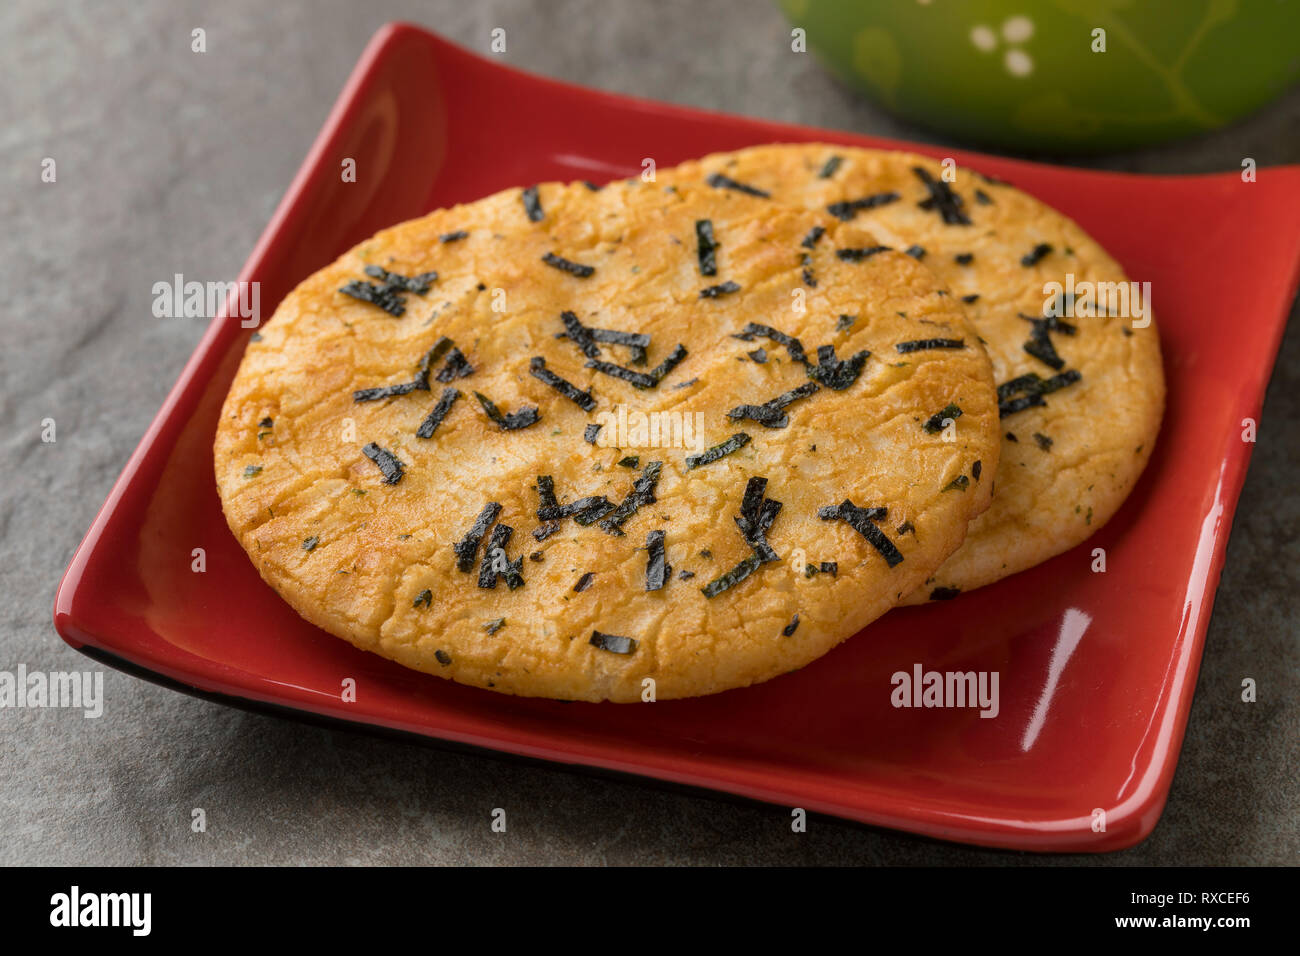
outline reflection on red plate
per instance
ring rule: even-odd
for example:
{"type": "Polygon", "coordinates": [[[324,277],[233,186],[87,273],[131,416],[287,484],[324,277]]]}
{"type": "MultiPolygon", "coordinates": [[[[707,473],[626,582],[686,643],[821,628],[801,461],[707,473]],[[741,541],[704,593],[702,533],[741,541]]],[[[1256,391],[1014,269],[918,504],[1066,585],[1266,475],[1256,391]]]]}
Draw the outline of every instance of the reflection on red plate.
{"type": "Polygon", "coordinates": [[[78,549],[55,598],[55,627],[68,643],[196,691],[511,753],[688,784],[952,840],[1025,849],[1100,851],[1130,846],[1150,833],[1164,805],[1182,739],[1229,529],[1252,446],[1241,438],[1242,418],[1256,417],[1300,273],[1300,167],[1265,168],[1251,185],[1237,176],[1149,177],[1080,171],[695,111],[575,88],[491,64],[411,25],[389,25],[371,41],[299,173],[239,278],[259,282],[267,314],[296,283],[374,231],[437,207],[549,178],[603,180],[637,173],[645,155],[665,166],[703,153],[775,141],[824,140],[945,155],[1012,182],[1066,212],[1106,245],[1135,279],[1151,281],[1167,366],[1168,412],[1149,468],[1123,509],[1085,545],[1036,568],[944,604],[894,611],[819,662],[767,684],[701,699],[632,707],[516,699],[455,685],[367,655],[305,623],[262,582],[224,523],[212,475],[211,448],[219,408],[250,332],[233,319],[214,321],[78,549]],[[919,663],[932,670],[995,671],[1000,674],[1000,712],[986,720],[974,710],[893,708],[891,674],[919,663]],[[357,159],[358,182],[339,182],[342,158],[357,159]],[[344,676],[359,680],[357,702],[339,701],[344,676]],[[1106,548],[1107,572],[1089,570],[1094,547],[1106,548]],[[206,573],[190,571],[194,547],[206,548],[206,573]]]}

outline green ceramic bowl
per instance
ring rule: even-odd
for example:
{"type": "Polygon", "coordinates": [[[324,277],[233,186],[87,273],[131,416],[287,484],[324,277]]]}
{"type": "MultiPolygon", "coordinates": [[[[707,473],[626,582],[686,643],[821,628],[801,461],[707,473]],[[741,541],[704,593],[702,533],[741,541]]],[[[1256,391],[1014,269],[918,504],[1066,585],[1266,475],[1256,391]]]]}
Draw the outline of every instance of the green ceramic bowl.
{"type": "Polygon", "coordinates": [[[1065,151],[1100,151],[1139,146],[1217,128],[1260,107],[1300,77],[1300,1],[1283,0],[779,0],[792,24],[805,30],[807,47],[837,76],[903,117],[971,142],[1015,149],[1065,151]]]}

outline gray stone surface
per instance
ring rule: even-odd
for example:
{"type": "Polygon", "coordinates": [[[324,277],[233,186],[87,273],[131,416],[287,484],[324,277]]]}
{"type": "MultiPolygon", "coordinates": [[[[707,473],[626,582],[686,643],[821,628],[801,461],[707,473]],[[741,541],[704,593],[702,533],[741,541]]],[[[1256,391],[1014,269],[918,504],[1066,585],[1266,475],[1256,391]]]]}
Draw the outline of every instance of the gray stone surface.
{"type": "MultiPolygon", "coordinates": [[[[151,319],[151,283],[163,276],[232,278],[264,226],[370,34],[387,19],[420,21],[470,47],[483,48],[491,26],[507,27],[511,64],[588,85],[719,110],[903,138],[940,141],[842,90],[808,58],[788,53],[787,29],[773,7],[755,2],[394,2],[64,3],[7,0],[0,8],[0,247],[8,289],[0,317],[0,489],[1,668],[76,669],[87,662],[60,642],[49,623],[54,588],[73,550],[203,331],[204,321],[151,319]],[[46,155],[58,159],[58,184],[39,184],[39,163],[46,155]],[[192,55],[188,34],[195,25],[207,29],[209,53],[192,55]],[[49,416],[59,423],[56,445],[39,443],[40,421],[49,416]]],[[[209,704],[110,671],[104,680],[113,716],[97,721],[60,711],[0,711],[0,863],[443,863],[496,864],[1053,863],[1077,859],[981,851],[821,820],[793,836],[783,809],[745,806],[299,725],[209,704]],[[510,834],[492,835],[487,814],[498,805],[510,809],[510,834]],[[190,808],[208,812],[209,833],[190,833],[190,808]]],[[[1297,863],[1297,611],[1300,523],[1294,476],[1300,427],[1300,329],[1292,328],[1283,343],[1229,550],[1183,753],[1165,817],[1145,843],[1104,863],[1297,863]],[[1241,705],[1237,690],[1244,675],[1259,680],[1260,702],[1241,705]]],[[[1195,141],[1089,161],[1089,165],[1153,172],[1233,170],[1247,154],[1263,165],[1300,162],[1300,90],[1253,118],[1195,141]]]]}

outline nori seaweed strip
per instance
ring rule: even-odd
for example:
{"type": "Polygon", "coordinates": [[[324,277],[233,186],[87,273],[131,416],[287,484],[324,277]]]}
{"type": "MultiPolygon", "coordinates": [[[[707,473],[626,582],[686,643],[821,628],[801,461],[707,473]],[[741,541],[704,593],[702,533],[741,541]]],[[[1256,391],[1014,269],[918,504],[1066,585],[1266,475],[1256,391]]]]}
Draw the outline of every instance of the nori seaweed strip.
{"type": "Polygon", "coordinates": [[[847,498],[841,504],[823,507],[817,513],[822,520],[843,520],[866,539],[885,559],[888,566],[892,568],[903,561],[903,556],[889,539],[873,522],[887,517],[887,508],[862,508],[855,505],[847,498]]]}
{"type": "Polygon", "coordinates": [[[430,439],[461,394],[458,390],[452,387],[447,387],[443,392],[438,401],[416,431],[417,438],[430,439]]]}
{"type": "Polygon", "coordinates": [[[780,411],[799,399],[807,398],[819,390],[819,386],[814,382],[807,382],[802,385],[783,393],[761,405],[744,405],[734,408],[727,413],[732,420],[751,419],[771,428],[785,428],[788,424],[788,417],[780,411]]]}
{"type": "Polygon", "coordinates": [[[893,248],[884,244],[870,247],[858,248],[844,248],[836,250],[836,255],[841,261],[859,263],[883,251],[888,251],[893,248]]]}
{"type": "Polygon", "coordinates": [[[632,352],[632,364],[643,365],[646,360],[646,351],[651,341],[650,335],[645,333],[636,333],[588,327],[586,330],[592,340],[597,342],[627,346],[632,352]]]}
{"type": "Polygon", "coordinates": [[[1031,339],[1023,345],[1024,351],[1058,371],[1064,367],[1064,361],[1056,351],[1049,333],[1054,331],[1073,336],[1077,332],[1076,326],[1053,317],[1037,318],[1020,313],[1019,316],[1032,324],[1031,339]]]}
{"type": "Polygon", "coordinates": [[[982,460],[977,460],[972,464],[971,475],[977,480],[979,480],[982,472],[982,460]]]}
{"type": "Polygon", "coordinates": [[[431,606],[432,596],[431,589],[425,588],[416,597],[413,602],[412,607],[423,607],[427,609],[431,606]]]}
{"type": "Polygon", "coordinates": [[[584,440],[590,444],[596,444],[599,432],[604,425],[592,423],[584,427],[584,440]]]}
{"type": "Polygon", "coordinates": [[[503,415],[492,401],[480,392],[474,391],[474,395],[479,401],[488,417],[498,424],[501,430],[517,430],[531,426],[541,419],[536,406],[523,406],[518,411],[503,415]]]}
{"type": "Polygon", "coordinates": [[[789,624],[784,627],[781,634],[786,637],[792,636],[795,632],[799,625],[800,618],[798,613],[793,615],[793,616],[789,624]]]}
{"type": "Polygon", "coordinates": [[[404,464],[391,452],[372,442],[362,447],[363,454],[374,462],[383,476],[384,483],[392,485],[397,484],[404,475],[404,464]]]}
{"type": "Polygon", "coordinates": [[[811,288],[815,288],[818,284],[812,266],[812,260],[810,255],[806,253],[801,256],[802,273],[801,275],[803,283],[811,288]]]}
{"type": "Polygon", "coordinates": [[[714,237],[712,220],[702,219],[695,222],[695,226],[697,241],[697,250],[700,274],[704,276],[715,276],[717,272],[716,261],[716,250],[718,246],[714,237]]]}
{"type": "Polygon", "coordinates": [[[469,232],[462,230],[445,233],[439,236],[440,243],[448,243],[462,240],[469,237],[469,232]]]}
{"type": "Polygon", "coordinates": [[[636,371],[619,365],[601,360],[592,359],[585,362],[585,367],[590,368],[607,375],[625,381],[639,389],[651,389],[657,386],[658,380],[654,378],[652,374],[636,371]]]}
{"type": "Polygon", "coordinates": [[[688,353],[684,345],[679,342],[670,353],[649,374],[656,385],[687,357],[688,353]]]}
{"type": "Polygon", "coordinates": [[[723,295],[734,293],[740,290],[741,286],[733,281],[729,280],[720,284],[704,288],[699,291],[699,298],[706,299],[718,298],[723,295]]]}
{"type": "Polygon", "coordinates": [[[1042,396],[1053,392],[1081,380],[1081,374],[1078,370],[1070,369],[1044,380],[1035,373],[1027,373],[998,386],[999,412],[1001,418],[1029,408],[1044,405],[1042,396]],[[1026,393],[1020,397],[1011,397],[1021,392],[1026,393]]]}
{"type": "Polygon", "coordinates": [[[978,203],[985,205],[993,204],[993,201],[986,192],[980,189],[974,190],[974,195],[978,203]]]}
{"type": "Polygon", "coordinates": [[[938,211],[944,223],[950,225],[972,225],[963,210],[964,202],[961,197],[954,192],[947,183],[936,179],[923,167],[913,167],[913,171],[926,187],[929,193],[929,197],[918,202],[919,207],[927,210],[934,209],[938,211]]]}
{"type": "Polygon", "coordinates": [[[593,275],[596,267],[577,263],[557,255],[552,252],[547,252],[541,259],[545,264],[579,278],[586,278],[593,275]]]}
{"type": "Polygon", "coordinates": [[[744,432],[736,432],[731,438],[702,451],[697,455],[686,455],[686,468],[696,468],[710,464],[721,458],[725,458],[734,451],[739,451],[750,443],[750,437],[744,432]]]}
{"type": "Polygon", "coordinates": [[[770,198],[770,194],[763,190],[737,181],[723,174],[715,172],[706,179],[706,183],[713,188],[722,188],[736,191],[759,198],[770,198]]]}
{"type": "Polygon", "coordinates": [[[895,347],[897,352],[904,354],[918,351],[936,349],[965,349],[964,339],[936,338],[913,340],[897,343],[895,347]]]}
{"type": "Polygon", "coordinates": [[[852,327],[856,320],[856,316],[846,314],[842,314],[837,318],[836,331],[845,331],[852,327]]]}
{"type": "MultiPolygon", "coordinates": [[[[553,522],[540,526],[532,532],[533,537],[539,542],[543,541],[560,530],[562,525],[558,522],[553,522]]],[[[536,556],[541,552],[535,552],[530,557],[534,560],[541,560],[541,558],[536,556]]]]}
{"type": "Polygon", "coordinates": [[[586,591],[590,586],[595,576],[595,572],[585,572],[579,579],[572,589],[574,592],[579,593],[586,591]]]}
{"type": "Polygon", "coordinates": [[[831,561],[823,561],[820,565],[820,571],[823,573],[829,573],[833,577],[837,577],[838,567],[837,562],[831,561]]]}
{"type": "Polygon", "coordinates": [[[818,174],[818,178],[823,179],[827,179],[832,177],[838,169],[843,160],[842,156],[837,155],[833,155],[828,158],[818,174]]]}
{"type": "Polygon", "coordinates": [[[500,513],[502,506],[498,503],[489,501],[483,508],[462,540],[453,544],[453,550],[456,555],[458,570],[468,573],[472,570],[480,542],[500,513]]]}
{"type": "Polygon", "coordinates": [[[594,629],[588,643],[592,646],[608,652],[624,655],[634,654],[638,645],[637,640],[628,637],[603,633],[594,629]]]}
{"type": "Polygon", "coordinates": [[[941,410],[933,415],[924,423],[923,428],[927,433],[936,434],[944,430],[944,420],[960,418],[963,413],[961,408],[955,404],[951,403],[941,410]]]}
{"type": "Polygon", "coordinates": [[[926,254],[925,248],[919,245],[915,244],[905,249],[906,254],[920,261],[926,254]]]}
{"type": "Polygon", "coordinates": [[[521,200],[529,220],[535,222],[541,221],[545,215],[540,203],[537,184],[522,190],[521,200]]]}
{"type": "Polygon", "coordinates": [[[651,461],[645,466],[640,477],[633,482],[633,488],[619,505],[606,517],[600,523],[600,527],[611,534],[622,535],[621,526],[634,515],[639,508],[657,501],[654,493],[662,468],[662,461],[651,461]]]}
{"type": "Polygon", "coordinates": [[[728,417],[735,421],[749,419],[770,428],[783,428],[788,426],[788,416],[779,410],[765,405],[754,405],[750,404],[737,406],[728,412],[728,417]]]}
{"type": "Polygon", "coordinates": [[[940,492],[946,492],[952,490],[965,491],[969,487],[970,481],[969,477],[963,474],[956,477],[943,488],[940,492]]]}
{"type": "Polygon", "coordinates": [[[597,358],[600,354],[599,348],[595,343],[590,330],[580,322],[576,314],[569,310],[561,311],[561,319],[565,327],[567,337],[576,344],[587,358],[597,358]]]}
{"type": "Polygon", "coordinates": [[[635,470],[639,468],[640,460],[639,456],[626,456],[617,462],[618,466],[627,467],[635,470]]]}
{"type": "Polygon", "coordinates": [[[757,364],[765,364],[767,361],[767,353],[764,348],[760,347],[745,353],[751,360],[757,364]]]}
{"type": "Polygon", "coordinates": [[[554,482],[551,475],[539,475],[537,479],[537,488],[540,503],[538,513],[539,519],[545,520],[542,511],[549,509],[559,509],[559,503],[554,491],[554,482]]]}
{"type": "Polygon", "coordinates": [[[855,218],[858,212],[871,209],[894,202],[901,198],[897,192],[890,191],[867,196],[858,199],[838,202],[831,204],[826,207],[828,213],[843,221],[850,221],[855,218]]]}
{"type": "Polygon", "coordinates": [[[861,350],[849,359],[839,361],[836,357],[834,346],[824,345],[817,348],[818,364],[807,368],[807,373],[810,378],[833,390],[843,390],[849,388],[859,377],[866,360],[872,354],[867,350],[861,350]]]}
{"type": "Polygon", "coordinates": [[[428,382],[418,379],[414,381],[385,386],[368,388],[354,391],[353,398],[356,403],[367,402],[408,394],[418,390],[428,390],[428,382]]]}
{"type": "Polygon", "coordinates": [[[809,231],[801,242],[801,247],[808,249],[812,249],[825,232],[825,227],[818,225],[814,225],[809,231]]]}
{"type": "Polygon", "coordinates": [[[444,383],[450,382],[459,377],[466,377],[473,374],[474,370],[460,350],[456,348],[452,348],[442,369],[434,376],[437,381],[444,383]]]}
{"type": "Polygon", "coordinates": [[[434,344],[421,358],[417,366],[417,378],[422,378],[427,388],[428,379],[432,368],[438,361],[454,344],[452,340],[446,336],[440,336],[434,344]]]}
{"type": "Polygon", "coordinates": [[[574,503],[576,505],[586,505],[573,514],[574,522],[582,526],[590,526],[615,509],[615,505],[603,496],[591,496],[574,503]]]}
{"type": "MultiPolygon", "coordinates": [[[[541,500],[537,513],[538,520],[553,521],[581,515],[587,512],[598,511],[603,515],[614,507],[603,495],[586,496],[564,505],[559,504],[549,485],[544,489],[541,484],[542,479],[549,481],[549,476],[539,476],[539,493],[541,500]]],[[[590,524],[591,520],[582,523],[590,524]]]]}
{"type": "Polygon", "coordinates": [[[376,306],[382,309],[394,317],[401,317],[405,311],[405,304],[395,290],[387,286],[379,286],[367,281],[354,280],[347,283],[338,290],[339,292],[376,306]]]}
{"type": "Polygon", "coordinates": [[[1048,453],[1054,443],[1053,439],[1036,431],[1032,436],[1041,450],[1048,453]]]}
{"type": "Polygon", "coordinates": [[[761,563],[779,560],[779,557],[767,541],[765,535],[782,507],[781,502],[765,498],[766,478],[756,476],[749,479],[742,501],[741,512],[734,519],[744,539],[761,563]]]}
{"type": "Polygon", "coordinates": [[[439,649],[435,651],[435,657],[441,666],[447,666],[451,663],[452,659],[445,651],[439,649]]]}
{"type": "Polygon", "coordinates": [[[980,294],[968,294],[961,297],[962,302],[968,304],[972,304],[980,298],[980,294]]]}
{"type": "Polygon", "coordinates": [[[648,532],[646,544],[648,554],[645,591],[653,591],[662,589],[672,572],[672,567],[667,563],[664,544],[665,533],[662,529],[648,532]]]}
{"type": "Polygon", "coordinates": [[[935,601],[939,601],[950,600],[959,596],[961,592],[959,588],[945,587],[935,587],[930,594],[930,600],[935,601]]]}
{"type": "Polygon", "coordinates": [[[968,265],[973,261],[974,255],[971,253],[961,253],[954,256],[954,260],[957,264],[964,265],[968,265]]]}
{"type": "Polygon", "coordinates": [[[592,412],[597,406],[597,402],[589,391],[581,390],[570,382],[547,369],[545,361],[541,356],[534,356],[530,361],[530,372],[533,376],[549,386],[576,404],[585,411],[592,412]]]}
{"type": "Polygon", "coordinates": [[[1045,403],[1040,393],[1031,393],[1031,394],[1011,400],[999,402],[999,417],[1003,418],[1031,407],[1043,406],[1045,403]]]}
{"type": "Polygon", "coordinates": [[[513,528],[503,524],[496,524],[484,550],[477,583],[479,588],[495,589],[498,577],[504,577],[510,590],[514,590],[524,585],[524,580],[521,574],[523,557],[510,561],[504,550],[513,532],[513,528]],[[505,570],[498,570],[496,556],[499,552],[505,558],[505,570]]]}
{"type": "Polygon", "coordinates": [[[439,279],[436,270],[410,277],[391,272],[377,265],[364,266],[365,273],[373,278],[379,279],[389,288],[395,291],[399,290],[420,295],[426,294],[435,280],[439,279]]]}
{"type": "Polygon", "coordinates": [[[498,618],[487,622],[483,626],[483,630],[490,635],[494,635],[498,631],[505,626],[506,622],[505,618],[498,618]]]}
{"type": "Polygon", "coordinates": [[[1053,246],[1048,243],[1038,243],[1031,251],[1021,258],[1021,265],[1027,268],[1034,266],[1053,251],[1053,246]]]}
{"type": "Polygon", "coordinates": [[[762,336],[785,347],[793,361],[807,364],[807,358],[804,348],[800,340],[769,326],[751,322],[739,333],[734,333],[731,337],[745,341],[753,341],[755,336],[762,336]]]}
{"type": "Polygon", "coordinates": [[[754,554],[744,559],[734,568],[707,584],[701,591],[707,598],[712,598],[742,582],[752,574],[761,564],[760,559],[754,554]]]}

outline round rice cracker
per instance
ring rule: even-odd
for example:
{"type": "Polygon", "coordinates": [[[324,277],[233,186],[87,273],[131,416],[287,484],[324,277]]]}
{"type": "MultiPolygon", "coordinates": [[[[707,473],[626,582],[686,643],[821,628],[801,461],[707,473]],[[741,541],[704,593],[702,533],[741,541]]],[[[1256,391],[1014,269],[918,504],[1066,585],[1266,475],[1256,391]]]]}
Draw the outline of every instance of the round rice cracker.
{"type": "Polygon", "coordinates": [[[801,667],[852,635],[922,583],[960,543],[996,462],[1000,442],[991,367],[957,305],[913,259],[894,251],[841,260],[836,249],[872,249],[880,242],[855,224],[738,193],[685,186],[673,191],[636,182],[601,189],[543,183],[533,195],[513,190],[396,226],[359,245],[296,287],[248,347],[224,406],[214,448],[217,482],[228,523],[262,575],[304,618],[351,643],[415,669],[504,693],[593,701],[679,698],[752,684],[801,667]],[[785,427],[727,414],[814,383],[818,389],[781,407],[785,427]],[[939,336],[965,339],[964,347],[898,354],[895,344],[939,336]],[[744,446],[692,469],[687,459],[742,433],[744,446]],[[698,236],[711,222],[716,275],[703,275],[698,236]],[[638,366],[636,348],[595,329],[647,334],[645,362],[638,366]],[[450,392],[461,393],[426,439],[418,434],[450,392]],[[357,390],[394,385],[401,394],[357,402],[357,390]],[[963,413],[939,429],[925,427],[950,404],[963,413]],[[474,395],[487,398],[507,425],[534,423],[503,429],[474,395]],[[799,245],[814,226],[825,231],[812,250],[799,245]],[[434,349],[425,391],[417,364],[434,349]],[[687,354],[669,370],[660,367],[681,344],[687,354]],[[366,276],[367,264],[410,279],[366,276]],[[614,365],[650,378],[626,382],[614,365]],[[740,340],[751,321],[766,329],[740,340]]]}
{"type": "Polygon", "coordinates": [[[838,218],[865,227],[899,250],[909,250],[960,300],[987,347],[1001,393],[1003,444],[992,506],[975,520],[965,543],[905,604],[948,598],[1033,566],[1078,545],[1109,520],[1135,485],[1150,456],[1163,414],[1165,389],[1158,334],[1145,297],[1129,300],[1132,315],[1089,315],[1079,292],[1077,313],[1044,323],[1048,300],[1070,306],[1048,282],[1067,288],[1067,274],[1073,274],[1075,290],[1130,282],[1119,264],[1074,222],[1024,192],[960,167],[952,184],[945,184],[942,164],[921,155],[819,144],[765,146],[709,156],[660,173],[661,181],[703,183],[717,174],[771,194],[773,199],[835,214],[838,218]],[[1135,301],[1145,307],[1145,317],[1136,317],[1135,301]]]}

